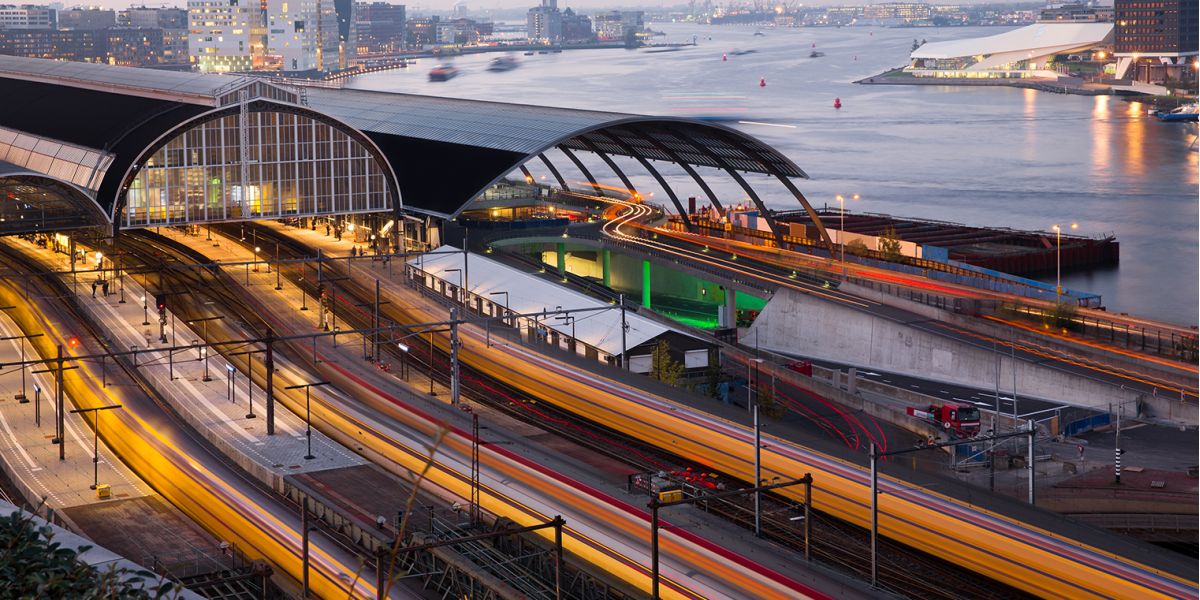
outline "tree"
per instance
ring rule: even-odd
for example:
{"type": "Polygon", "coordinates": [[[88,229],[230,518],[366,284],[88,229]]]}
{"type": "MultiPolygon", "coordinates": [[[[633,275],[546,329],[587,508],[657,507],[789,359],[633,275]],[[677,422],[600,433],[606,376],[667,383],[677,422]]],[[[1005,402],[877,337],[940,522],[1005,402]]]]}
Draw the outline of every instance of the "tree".
{"type": "Polygon", "coordinates": [[[652,353],[652,363],[650,372],[650,376],[655,379],[669,385],[676,385],[683,371],[683,365],[671,358],[669,345],[665,340],[661,340],[655,347],[652,353]]]}
{"type": "Polygon", "coordinates": [[[709,364],[706,370],[706,383],[708,396],[712,398],[718,398],[721,373],[720,367],[710,351],[709,364]]]}
{"type": "Polygon", "coordinates": [[[768,387],[762,386],[760,381],[756,395],[756,403],[761,415],[773,420],[778,420],[784,417],[787,411],[787,407],[781,403],[777,401],[774,386],[768,387]]]}
{"type": "MultiPolygon", "coordinates": [[[[135,571],[110,565],[104,569],[98,569],[79,560],[79,551],[63,547],[53,540],[55,531],[48,525],[40,525],[30,516],[14,510],[11,514],[0,515],[0,581],[5,582],[0,588],[0,596],[19,598],[89,598],[142,599],[176,597],[179,591],[172,582],[163,580],[149,571],[135,571]]],[[[81,546],[80,551],[87,551],[91,546],[81,546]]]]}
{"type": "Polygon", "coordinates": [[[878,244],[879,250],[885,260],[893,262],[900,262],[903,258],[901,251],[901,242],[893,226],[889,226],[885,230],[879,237],[878,244]]]}
{"type": "Polygon", "coordinates": [[[855,256],[865,256],[869,250],[861,239],[854,239],[845,244],[845,248],[846,252],[855,256]]]}

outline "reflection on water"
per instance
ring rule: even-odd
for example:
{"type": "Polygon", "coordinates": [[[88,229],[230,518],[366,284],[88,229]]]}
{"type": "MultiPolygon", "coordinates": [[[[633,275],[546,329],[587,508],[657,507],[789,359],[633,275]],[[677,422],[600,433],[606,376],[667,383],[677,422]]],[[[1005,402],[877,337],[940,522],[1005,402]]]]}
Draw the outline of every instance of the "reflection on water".
{"type": "Polygon", "coordinates": [[[1112,172],[1110,168],[1111,150],[1112,125],[1109,120],[1110,104],[1113,100],[1113,96],[1095,96],[1091,122],[1092,142],[1092,172],[1094,176],[1110,178],[1112,172]]]}
{"type": "MultiPolygon", "coordinates": [[[[852,83],[904,63],[911,50],[912,30],[867,27],[770,29],[755,37],[756,27],[653,24],[668,35],[655,42],[690,42],[696,34],[700,45],[675,52],[649,53],[620,49],[586,50],[522,57],[520,68],[502,73],[486,72],[489,55],[455,57],[461,75],[445,83],[429,83],[426,74],[436,61],[423,60],[409,70],[361,76],[351,86],[500,101],[649,114],[717,118],[763,140],[793,159],[812,179],[798,183],[801,190],[815,205],[836,205],[836,194],[859,193],[863,198],[847,209],[954,221],[968,224],[1045,230],[1050,223],[1079,222],[1081,233],[1115,233],[1122,245],[1120,269],[1090,275],[1064,273],[1064,284],[1101,294],[1109,308],[1187,324],[1197,323],[1197,160],[1186,128],[1147,117],[1144,109],[1118,98],[1073,96],[1002,87],[865,86],[852,83]],[[813,42],[826,54],[809,59],[813,42]],[[835,97],[843,101],[840,111],[832,107],[835,97]],[[734,48],[756,52],[733,56],[734,48]]],[[[929,42],[996,34],[997,28],[926,28],[920,32],[929,42]]],[[[781,186],[753,181],[765,203],[776,208],[796,209],[796,202],[781,186]]],[[[621,163],[639,188],[658,190],[659,186],[634,163],[621,163]]],[[[741,199],[746,192],[713,174],[714,191],[727,199],[741,199]]],[[[667,176],[681,197],[702,195],[687,176],[667,176]]]]}
{"type": "Polygon", "coordinates": [[[1145,174],[1143,152],[1143,146],[1145,142],[1145,121],[1148,117],[1141,102],[1128,102],[1127,110],[1128,122],[1125,127],[1125,155],[1124,160],[1127,174],[1138,179],[1145,174]]]}

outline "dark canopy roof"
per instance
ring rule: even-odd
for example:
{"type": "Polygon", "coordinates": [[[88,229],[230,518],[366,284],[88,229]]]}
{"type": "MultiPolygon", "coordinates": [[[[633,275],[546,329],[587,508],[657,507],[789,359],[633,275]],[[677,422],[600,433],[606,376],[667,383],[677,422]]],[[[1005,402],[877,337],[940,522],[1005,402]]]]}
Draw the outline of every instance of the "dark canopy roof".
{"type": "MultiPolygon", "coordinates": [[[[781,179],[806,176],[795,164],[777,151],[747,135],[723,125],[670,117],[657,117],[357,90],[310,87],[297,96],[287,82],[272,82],[281,102],[300,100],[311,109],[361,131],[382,150],[394,171],[401,199],[406,208],[436,215],[455,215],[492,184],[548,149],[558,148],[772,175],[781,179]]],[[[115,156],[96,194],[99,205],[109,211],[128,167],[159,137],[193,117],[227,103],[233,90],[249,81],[247,77],[165,72],[110,66],[0,56],[0,126],[108,153],[115,156]]]]}
{"type": "Polygon", "coordinates": [[[110,211],[122,178],[132,162],[157,138],[188,119],[213,108],[198,105],[60,85],[4,77],[0,75],[0,126],[34,135],[111,153],[114,159],[98,189],[97,201],[106,212],[110,211]]]}
{"type": "Polygon", "coordinates": [[[441,215],[454,215],[492,183],[544,151],[560,146],[581,151],[599,150],[607,154],[783,176],[807,177],[797,166],[779,152],[753,138],[728,127],[705,122],[668,117],[652,117],[627,114],[344,89],[312,89],[307,92],[309,105],[366,133],[387,154],[398,177],[406,208],[441,215]]]}

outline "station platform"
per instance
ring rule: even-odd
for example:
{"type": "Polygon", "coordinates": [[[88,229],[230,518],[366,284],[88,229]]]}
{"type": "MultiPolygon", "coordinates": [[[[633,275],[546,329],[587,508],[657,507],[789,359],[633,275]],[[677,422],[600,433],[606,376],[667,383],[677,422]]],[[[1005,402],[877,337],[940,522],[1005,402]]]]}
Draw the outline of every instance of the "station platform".
{"type": "MultiPolygon", "coordinates": [[[[44,509],[62,510],[66,508],[104,503],[154,494],[153,490],[113,455],[103,442],[99,442],[99,462],[93,465],[93,429],[83,415],[69,412],[74,406],[68,398],[64,400],[67,411],[64,418],[67,440],[63,461],[59,457],[59,446],[53,442],[56,414],[54,373],[31,373],[43,367],[25,367],[25,403],[16,398],[22,393],[22,368],[7,366],[0,373],[0,455],[6,472],[32,506],[36,507],[39,499],[44,499],[44,507],[38,512],[45,514],[44,509]],[[100,499],[92,486],[95,478],[100,484],[109,486],[110,497],[100,499]]],[[[0,340],[0,364],[21,362],[21,340],[0,340]]],[[[6,338],[25,335],[7,316],[0,314],[0,337],[6,338]]],[[[25,360],[34,360],[40,358],[29,343],[25,341],[25,360]]],[[[101,428],[104,417],[101,413],[101,428]]]]}
{"type": "MultiPolygon", "coordinates": [[[[79,302],[106,330],[117,347],[147,351],[136,358],[139,372],[188,423],[238,464],[261,480],[275,487],[278,479],[293,474],[363,464],[364,460],[314,429],[312,439],[313,459],[306,460],[305,421],[278,403],[275,413],[276,435],[267,436],[264,419],[266,392],[259,384],[251,385],[247,378],[215,352],[208,357],[207,373],[210,380],[205,382],[206,366],[199,347],[170,353],[166,348],[184,346],[202,339],[203,323],[188,325],[167,308],[166,342],[160,341],[157,311],[147,309],[142,302],[153,302],[153,292],[148,294],[133,277],[126,276],[123,283],[125,303],[120,302],[121,294],[111,289],[109,296],[78,294],[79,302]]],[[[51,251],[20,241],[25,252],[49,255],[51,251]]],[[[249,332],[238,332],[231,335],[253,338],[258,336],[249,332]]],[[[263,369],[260,352],[253,361],[258,369],[263,369]]],[[[210,337],[216,338],[218,328],[210,323],[210,337]]],[[[223,332],[236,325],[222,323],[223,332]]]]}

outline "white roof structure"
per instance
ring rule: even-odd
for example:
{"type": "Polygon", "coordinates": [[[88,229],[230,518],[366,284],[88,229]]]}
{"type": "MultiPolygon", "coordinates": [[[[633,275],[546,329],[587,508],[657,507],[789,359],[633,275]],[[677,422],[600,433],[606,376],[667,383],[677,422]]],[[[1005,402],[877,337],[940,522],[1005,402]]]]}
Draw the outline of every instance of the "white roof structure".
{"type": "Polygon", "coordinates": [[[1103,42],[1112,34],[1114,25],[1110,23],[1074,22],[1049,22],[1035,24],[991,36],[941,42],[927,43],[911,53],[911,59],[948,59],[977,56],[987,57],[973,65],[969,69],[985,69],[1026,59],[1067,52],[1094,46],[1103,42]]]}
{"type": "MultiPolygon", "coordinates": [[[[468,284],[470,293],[486,298],[503,307],[505,299],[504,295],[490,296],[491,292],[508,292],[508,310],[518,313],[534,313],[547,310],[609,307],[608,303],[511,267],[476,253],[469,253],[468,284]]],[[[578,341],[611,355],[620,355],[622,350],[621,325],[621,312],[617,309],[577,313],[574,328],[578,341]]],[[[458,285],[460,273],[447,270],[464,269],[464,252],[452,246],[444,245],[420,258],[409,259],[408,263],[421,268],[432,276],[454,285],[458,285]]],[[[631,349],[668,331],[676,331],[627,310],[625,319],[628,326],[625,345],[631,349]]],[[[570,322],[549,317],[543,324],[567,336],[571,336],[572,328],[570,322]]]]}

